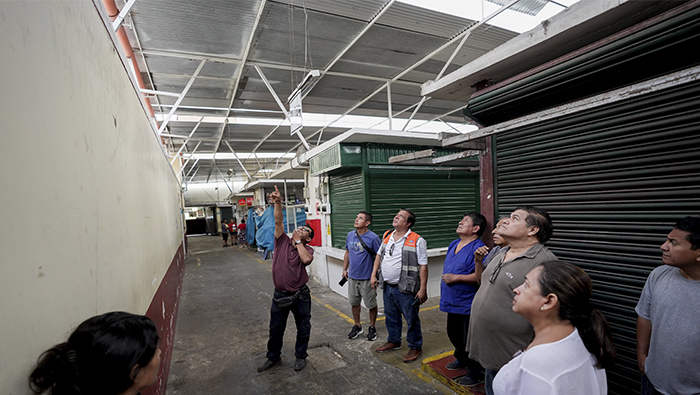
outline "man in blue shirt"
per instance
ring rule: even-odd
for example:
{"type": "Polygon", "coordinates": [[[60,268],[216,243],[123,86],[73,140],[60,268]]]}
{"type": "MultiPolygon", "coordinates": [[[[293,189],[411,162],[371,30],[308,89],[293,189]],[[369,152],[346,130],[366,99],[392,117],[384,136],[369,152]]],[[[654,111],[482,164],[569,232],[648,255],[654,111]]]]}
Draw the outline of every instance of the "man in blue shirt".
{"type": "Polygon", "coordinates": [[[369,212],[361,211],[357,216],[354,222],[355,230],[348,233],[346,240],[346,248],[343,267],[343,277],[348,280],[348,300],[352,308],[354,324],[348,336],[351,339],[357,338],[363,331],[360,321],[361,301],[364,300],[366,306],[369,310],[370,324],[366,340],[374,341],[377,337],[375,325],[378,310],[376,298],[376,290],[369,285],[376,253],[380,247],[381,241],[377,235],[368,229],[372,216],[369,212]]]}
{"type": "Polygon", "coordinates": [[[448,337],[455,348],[454,355],[456,359],[445,367],[450,370],[467,369],[467,375],[458,380],[459,384],[469,387],[473,386],[483,381],[482,369],[479,363],[469,358],[466,346],[472,302],[478,288],[474,262],[474,251],[485,245],[480,239],[484,232],[487,224],[486,218],[481,214],[474,212],[470,212],[459,222],[456,232],[460,238],[451,242],[445,259],[441,285],[441,291],[440,310],[447,313],[447,331],[448,337]]]}

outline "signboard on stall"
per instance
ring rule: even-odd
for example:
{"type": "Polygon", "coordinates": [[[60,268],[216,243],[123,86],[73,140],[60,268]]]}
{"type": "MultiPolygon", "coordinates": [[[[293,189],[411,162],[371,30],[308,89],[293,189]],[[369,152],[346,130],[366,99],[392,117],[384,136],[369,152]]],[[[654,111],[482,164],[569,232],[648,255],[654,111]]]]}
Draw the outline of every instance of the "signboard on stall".
{"type": "Polygon", "coordinates": [[[238,205],[243,206],[247,205],[246,204],[246,199],[244,198],[242,198],[238,200],[238,205]]]}
{"type": "Polygon", "coordinates": [[[247,197],[246,199],[246,203],[248,206],[252,206],[253,204],[254,198],[252,197],[247,197]]]}

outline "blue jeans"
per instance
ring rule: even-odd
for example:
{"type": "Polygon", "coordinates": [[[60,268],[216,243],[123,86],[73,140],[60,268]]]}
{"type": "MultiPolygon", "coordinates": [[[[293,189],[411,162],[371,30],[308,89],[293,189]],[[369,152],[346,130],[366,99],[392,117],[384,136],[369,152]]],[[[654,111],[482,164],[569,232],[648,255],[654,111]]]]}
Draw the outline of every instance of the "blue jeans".
{"type": "Polygon", "coordinates": [[[385,283],[383,292],[384,310],[388,335],[387,341],[396,344],[401,344],[402,336],[402,316],[405,318],[408,326],[407,335],[407,339],[410,349],[421,350],[423,341],[419,315],[419,310],[420,304],[417,300],[415,294],[405,294],[401,292],[396,285],[390,285],[385,283]]]}
{"type": "Polygon", "coordinates": [[[484,384],[485,391],[487,395],[494,395],[493,388],[493,380],[498,372],[499,371],[495,370],[485,369],[485,386],[484,384]]]}
{"type": "MultiPolygon", "coordinates": [[[[301,289],[301,293],[299,299],[290,306],[283,309],[279,308],[273,300],[270,312],[270,323],[269,338],[267,346],[267,359],[275,362],[280,360],[284,334],[288,318],[290,312],[294,315],[297,331],[295,350],[295,357],[303,359],[308,357],[307,350],[310,337],[311,326],[310,321],[311,300],[309,288],[305,285],[301,289]]],[[[286,295],[275,288],[274,295],[275,299],[286,295]]]]}

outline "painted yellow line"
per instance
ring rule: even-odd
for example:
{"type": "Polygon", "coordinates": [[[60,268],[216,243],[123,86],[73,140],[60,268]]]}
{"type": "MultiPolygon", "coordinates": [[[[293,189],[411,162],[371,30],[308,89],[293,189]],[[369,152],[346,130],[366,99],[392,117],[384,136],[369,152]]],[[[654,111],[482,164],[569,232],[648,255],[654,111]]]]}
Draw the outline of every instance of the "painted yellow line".
{"type": "Polygon", "coordinates": [[[328,304],[323,304],[320,299],[317,298],[312,295],[312,299],[323,306],[324,307],[335,313],[342,318],[348,322],[352,324],[354,324],[354,320],[345,314],[328,304]]]}
{"type": "Polygon", "coordinates": [[[420,369],[413,369],[412,372],[413,373],[426,382],[429,383],[433,381],[432,377],[424,372],[420,369]]]}
{"type": "Polygon", "coordinates": [[[433,361],[442,359],[449,356],[453,355],[454,351],[450,351],[434,356],[423,359],[423,363],[428,363],[433,362],[433,361]]]}
{"type": "MultiPolygon", "coordinates": [[[[328,304],[324,304],[321,300],[312,295],[312,299],[317,303],[321,305],[334,313],[351,324],[354,324],[354,319],[345,314],[332,306],[328,304]]],[[[420,309],[420,311],[425,311],[434,309],[439,308],[439,304],[435,306],[433,306],[420,309]]],[[[377,316],[376,321],[383,321],[387,318],[383,316],[378,318],[377,316]]],[[[365,324],[369,321],[361,321],[361,324],[365,324]]]]}

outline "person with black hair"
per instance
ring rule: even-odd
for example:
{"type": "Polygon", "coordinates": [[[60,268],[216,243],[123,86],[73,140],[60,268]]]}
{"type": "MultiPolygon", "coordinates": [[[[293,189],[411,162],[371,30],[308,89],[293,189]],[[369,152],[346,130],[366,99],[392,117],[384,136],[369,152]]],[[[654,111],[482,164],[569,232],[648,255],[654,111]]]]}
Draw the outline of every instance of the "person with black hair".
{"type": "Polygon", "coordinates": [[[159,339],[155,323],[147,317],[123,312],[111,312],[90,318],[79,325],[66,342],[56,345],[42,354],[29,379],[30,388],[34,394],[67,395],[134,395],[143,389],[155,384],[159,370],[161,351],[158,347],[159,339]]]}
{"type": "Polygon", "coordinates": [[[267,345],[267,359],[257,368],[258,372],[262,372],[271,368],[281,362],[281,357],[284,334],[290,312],[293,314],[297,328],[294,370],[299,371],[305,368],[308,355],[307,351],[311,332],[311,296],[307,283],[309,279],[306,268],[313,260],[314,249],[307,245],[314,238],[314,230],[310,227],[305,225],[293,230],[291,239],[284,231],[281,195],[276,185],[269,198],[274,202],[275,236],[274,252],[272,267],[272,277],[275,288],[270,310],[269,338],[267,345]]]}
{"type": "Polygon", "coordinates": [[[671,395],[700,394],[700,375],[697,368],[700,364],[700,303],[700,216],[687,216],[678,221],[661,246],[663,264],[652,271],[646,282],[636,308],[637,317],[637,349],[638,365],[642,375],[642,395],[663,394],[671,395]]]}
{"type": "Polygon", "coordinates": [[[410,363],[416,361],[423,353],[422,348],[423,340],[419,314],[420,305],[427,300],[427,283],[428,273],[427,242],[418,234],[411,230],[416,221],[416,216],[411,210],[401,209],[395,216],[392,223],[394,229],[387,230],[384,234],[382,243],[375,259],[370,284],[376,290],[379,285],[383,290],[384,310],[388,335],[386,343],[376,349],[377,353],[400,349],[402,336],[402,315],[407,323],[407,339],[410,351],[403,357],[403,362],[410,363]]]}
{"type": "Polygon", "coordinates": [[[475,269],[480,285],[472,303],[471,316],[467,342],[469,357],[479,362],[485,370],[485,390],[488,395],[493,395],[492,382],[498,370],[510,360],[515,352],[524,348],[531,341],[533,334],[532,325],[520,316],[512,312],[512,291],[519,285],[526,274],[541,263],[558,259],[543,244],[551,238],[553,228],[549,214],[545,210],[532,206],[518,206],[498,228],[498,234],[507,242],[508,246],[500,250],[491,260],[487,267],[483,268],[480,259],[475,259],[475,269]]]}
{"type": "Polygon", "coordinates": [[[608,323],[601,313],[591,307],[592,283],[590,277],[578,267],[561,261],[549,261],[538,265],[525,276],[525,282],[514,290],[515,295],[512,302],[512,311],[526,319],[534,328],[535,337],[525,350],[516,354],[514,358],[500,369],[493,382],[494,395],[607,395],[606,371],[614,364],[615,353],[608,323]]]}
{"type": "Polygon", "coordinates": [[[454,354],[455,360],[445,366],[449,370],[467,370],[466,375],[456,381],[461,385],[471,387],[483,381],[483,370],[479,363],[469,358],[466,345],[473,298],[478,289],[477,276],[475,272],[475,251],[486,244],[479,238],[484,234],[487,224],[487,220],[482,214],[475,212],[469,212],[463,216],[457,227],[456,232],[459,238],[450,243],[445,257],[441,285],[440,310],[447,313],[447,322],[446,326],[448,338],[455,348],[454,354]]]}
{"type": "Polygon", "coordinates": [[[376,290],[370,285],[370,279],[376,254],[381,244],[379,237],[367,228],[372,220],[372,213],[361,211],[357,214],[354,224],[355,229],[347,234],[346,241],[346,250],[344,255],[342,276],[348,283],[348,301],[351,305],[354,323],[348,335],[349,339],[354,339],[363,333],[360,317],[362,299],[369,311],[369,326],[367,336],[367,341],[374,341],[377,337],[375,325],[378,312],[378,306],[376,298],[376,290]]]}

